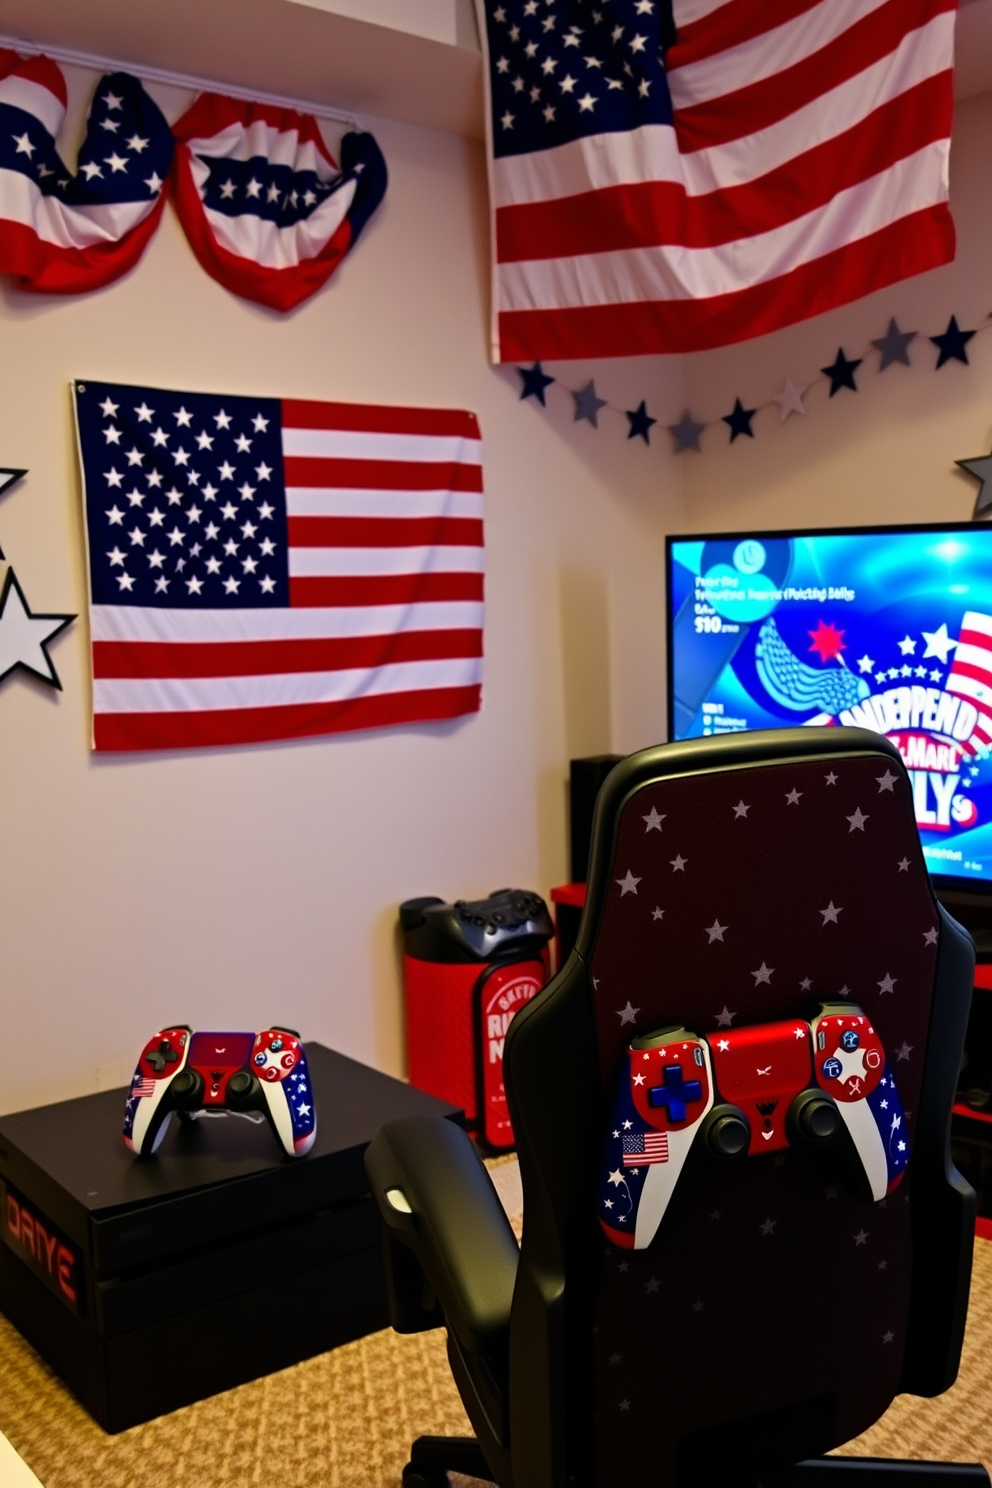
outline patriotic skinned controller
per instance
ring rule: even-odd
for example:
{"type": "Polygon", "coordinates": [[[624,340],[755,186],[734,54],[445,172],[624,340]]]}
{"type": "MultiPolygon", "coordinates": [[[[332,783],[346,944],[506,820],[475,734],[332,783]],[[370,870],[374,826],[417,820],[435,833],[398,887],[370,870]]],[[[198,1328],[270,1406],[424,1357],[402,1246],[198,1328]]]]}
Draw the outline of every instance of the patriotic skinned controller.
{"type": "Polygon", "coordinates": [[[141,1157],[157,1151],[174,1110],[185,1120],[206,1111],[262,1112],[288,1157],[306,1155],[316,1138],[316,1119],[306,1057],[298,1033],[284,1028],[270,1028],[258,1033],[199,1033],[184,1025],[177,1025],[158,1032],[145,1046],[130,1086],[126,1106],[123,1135],[126,1148],[141,1157]]]}
{"type": "Polygon", "coordinates": [[[678,1026],[635,1038],[622,1062],[613,1105],[600,1194],[600,1222],[608,1238],[622,1248],[645,1249],[656,1235],[689,1154],[695,1147],[721,1162],[793,1147],[812,1149],[846,1146],[851,1183],[858,1197],[881,1201],[902,1179],[909,1155],[904,1116],[893,1076],[886,1073],[885,1049],[866,1015],[852,1003],[821,1004],[811,1022],[793,1019],[700,1036],[678,1026]]]}

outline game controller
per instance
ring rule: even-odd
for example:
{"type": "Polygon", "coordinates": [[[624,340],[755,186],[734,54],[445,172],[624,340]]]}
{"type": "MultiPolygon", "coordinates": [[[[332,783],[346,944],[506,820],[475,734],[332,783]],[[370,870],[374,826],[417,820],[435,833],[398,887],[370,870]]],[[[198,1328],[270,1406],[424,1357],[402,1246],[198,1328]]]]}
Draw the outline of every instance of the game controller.
{"type": "Polygon", "coordinates": [[[430,961],[440,959],[446,962],[491,960],[512,950],[519,955],[538,954],[554,934],[554,925],[544,901],[539,895],[515,888],[494,890],[486,899],[475,901],[458,900],[451,905],[436,897],[414,899],[401,904],[400,917],[408,955],[430,961]]]}
{"type": "Polygon", "coordinates": [[[208,1112],[262,1112],[288,1156],[301,1156],[309,1152],[316,1138],[316,1119],[305,1051],[297,1033],[283,1028],[270,1028],[258,1033],[197,1033],[184,1024],[161,1030],[145,1046],[128,1091],[123,1134],[127,1149],[142,1157],[157,1151],[174,1111],[186,1119],[208,1112]]]}
{"type": "Polygon", "coordinates": [[[609,1239],[625,1249],[645,1249],[656,1235],[689,1154],[697,1148],[715,1160],[726,1162],[794,1146],[811,1150],[846,1147],[851,1184],[858,1197],[881,1201],[901,1180],[909,1157],[908,1132],[893,1075],[887,1074],[884,1048],[868,1017],[853,1003],[822,1004],[811,1022],[793,1019],[700,1036],[681,1027],[664,1029],[631,1042],[618,1078],[604,1162],[600,1222],[609,1239]]]}

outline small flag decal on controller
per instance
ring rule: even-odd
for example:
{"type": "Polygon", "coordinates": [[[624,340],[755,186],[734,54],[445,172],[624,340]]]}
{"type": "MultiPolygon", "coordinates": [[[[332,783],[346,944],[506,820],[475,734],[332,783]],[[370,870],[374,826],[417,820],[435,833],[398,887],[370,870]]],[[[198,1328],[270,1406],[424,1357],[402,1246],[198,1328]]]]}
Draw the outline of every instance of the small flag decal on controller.
{"type": "Polygon", "coordinates": [[[87,381],[74,386],[85,504],[93,671],[93,740],[95,750],[147,750],[247,743],[449,718],[477,711],[481,703],[484,548],[481,443],[476,415],[460,410],[399,408],[167,391],[87,381]]]}
{"type": "Polygon", "coordinates": [[[637,1167],[656,1163],[669,1162],[668,1137],[666,1132],[649,1131],[642,1134],[623,1134],[623,1167],[637,1167]]]}

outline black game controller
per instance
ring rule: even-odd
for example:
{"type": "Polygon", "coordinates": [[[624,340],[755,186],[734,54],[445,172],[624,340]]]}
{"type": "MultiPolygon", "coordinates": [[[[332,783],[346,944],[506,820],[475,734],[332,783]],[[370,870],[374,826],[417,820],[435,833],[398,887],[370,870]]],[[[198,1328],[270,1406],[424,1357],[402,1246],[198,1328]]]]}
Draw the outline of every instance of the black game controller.
{"type": "Polygon", "coordinates": [[[401,908],[401,919],[408,954],[433,961],[493,960],[505,948],[518,956],[540,953],[554,933],[554,927],[545,903],[540,896],[525,890],[504,887],[479,901],[460,900],[451,905],[436,897],[407,901],[401,908]]]}

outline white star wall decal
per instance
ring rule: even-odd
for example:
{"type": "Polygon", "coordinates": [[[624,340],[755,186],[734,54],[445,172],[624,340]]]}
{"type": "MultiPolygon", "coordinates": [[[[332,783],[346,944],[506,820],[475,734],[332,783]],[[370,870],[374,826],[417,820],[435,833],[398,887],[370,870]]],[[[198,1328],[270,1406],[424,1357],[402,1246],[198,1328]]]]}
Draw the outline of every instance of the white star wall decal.
{"type": "Polygon", "coordinates": [[[77,617],[72,614],[33,614],[12,568],[7,573],[0,598],[0,683],[19,667],[60,691],[61,683],[48,653],[48,644],[77,617]]]}

